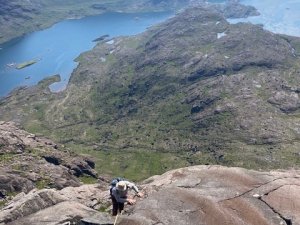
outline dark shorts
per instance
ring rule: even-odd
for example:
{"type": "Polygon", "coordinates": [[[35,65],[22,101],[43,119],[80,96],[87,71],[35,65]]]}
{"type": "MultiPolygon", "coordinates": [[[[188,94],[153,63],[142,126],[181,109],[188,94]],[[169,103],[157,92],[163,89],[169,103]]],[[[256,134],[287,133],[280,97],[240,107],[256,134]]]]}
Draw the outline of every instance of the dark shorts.
{"type": "Polygon", "coordinates": [[[119,213],[117,212],[121,213],[124,208],[124,203],[117,202],[117,201],[113,195],[111,195],[112,202],[113,206],[112,215],[115,216],[119,213]]]}

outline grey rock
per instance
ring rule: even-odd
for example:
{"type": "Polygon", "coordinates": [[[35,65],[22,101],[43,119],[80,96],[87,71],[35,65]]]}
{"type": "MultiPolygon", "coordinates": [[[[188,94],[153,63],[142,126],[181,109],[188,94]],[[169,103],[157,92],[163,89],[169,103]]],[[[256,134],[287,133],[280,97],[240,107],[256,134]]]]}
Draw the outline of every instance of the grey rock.
{"type": "Polygon", "coordinates": [[[98,212],[94,210],[77,202],[65,201],[37,212],[21,219],[7,224],[10,225],[46,225],[79,224],[81,219],[85,217],[91,217],[98,212]]]}
{"type": "Polygon", "coordinates": [[[8,194],[8,193],[25,192],[27,193],[28,192],[34,188],[35,186],[33,182],[25,178],[24,178],[17,174],[10,173],[3,171],[0,170],[0,191],[4,196],[8,194]]]}
{"type": "MultiPolygon", "coordinates": [[[[103,188],[99,187],[99,185],[83,185],[79,187],[68,187],[61,190],[50,189],[36,190],[36,189],[31,191],[27,194],[23,193],[16,195],[0,212],[0,222],[6,223],[13,222],[13,224],[17,224],[28,223],[33,220],[32,218],[36,219],[40,212],[44,210],[50,213],[54,210],[61,207],[61,213],[60,217],[63,219],[57,218],[60,222],[67,217],[78,220],[78,221],[85,216],[90,216],[94,214],[85,214],[87,208],[92,212],[98,212],[93,210],[96,206],[107,206],[109,203],[109,194],[107,187],[103,188]],[[73,205],[80,207],[70,211],[75,215],[70,214],[64,215],[64,211],[63,206],[69,208],[73,205]],[[65,201],[63,205],[52,208],[54,206],[65,201]],[[82,214],[83,216],[78,219],[82,214]]],[[[51,220],[55,221],[55,216],[51,220]]]]}
{"type": "Polygon", "coordinates": [[[14,199],[0,211],[0,222],[2,222],[7,223],[18,219],[32,214],[41,210],[45,208],[49,207],[58,203],[66,200],[67,199],[63,197],[53,190],[43,190],[39,191],[35,190],[33,190],[24,196],[18,196],[14,199]]]}
{"type": "Polygon", "coordinates": [[[60,146],[48,139],[43,137],[39,137],[35,135],[18,128],[14,122],[0,122],[0,155],[1,159],[0,170],[0,189],[1,195],[5,196],[8,193],[28,192],[33,189],[36,185],[42,188],[47,186],[59,189],[69,186],[79,186],[80,182],[77,177],[85,174],[90,176],[97,177],[96,173],[94,169],[95,165],[93,161],[87,157],[83,157],[63,151],[60,146]]]}
{"type": "Polygon", "coordinates": [[[279,107],[280,110],[286,113],[291,113],[297,111],[299,108],[300,110],[300,101],[299,94],[295,92],[278,91],[280,92],[276,92],[271,98],[269,98],[268,102],[278,107],[279,107]]]}
{"type": "Polygon", "coordinates": [[[85,218],[82,219],[80,225],[113,225],[114,223],[111,217],[106,213],[98,213],[91,217],[85,218]]]}
{"type": "MultiPolygon", "coordinates": [[[[240,224],[251,225],[299,224],[300,218],[300,195],[299,191],[300,181],[300,170],[260,172],[238,168],[230,168],[219,166],[195,166],[170,171],[162,175],[150,177],[141,184],[141,190],[145,193],[145,197],[137,200],[136,204],[132,206],[127,205],[123,214],[118,216],[118,225],[129,225],[177,224],[192,225],[199,224],[208,225],[225,224],[236,225],[240,224]]],[[[0,211],[0,224],[18,225],[37,224],[47,225],[66,224],[97,225],[112,224],[114,219],[105,213],[101,213],[92,209],[91,203],[96,199],[103,204],[110,203],[108,190],[95,185],[84,185],[80,187],[69,187],[59,191],[55,190],[49,190],[33,191],[26,195],[22,194],[16,196],[10,204],[0,211]]]]}
{"type": "Polygon", "coordinates": [[[135,206],[129,207],[124,215],[120,216],[120,220],[119,225],[132,224],[138,225],[167,224],[183,224],[188,225],[201,224],[205,225],[228,224],[233,225],[243,224],[250,225],[263,224],[267,225],[284,224],[299,224],[300,215],[299,200],[300,171],[295,170],[279,172],[280,171],[263,172],[259,172],[237,168],[229,168],[218,166],[196,166],[170,171],[160,176],[152,177],[145,181],[144,190],[147,195],[145,199],[139,201],[135,206]]]}

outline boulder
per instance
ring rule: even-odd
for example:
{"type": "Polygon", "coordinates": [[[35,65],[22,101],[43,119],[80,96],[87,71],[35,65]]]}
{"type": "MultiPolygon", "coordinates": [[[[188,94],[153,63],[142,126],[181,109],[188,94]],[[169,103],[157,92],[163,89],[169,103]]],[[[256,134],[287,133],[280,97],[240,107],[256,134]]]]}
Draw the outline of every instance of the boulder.
{"type": "Polygon", "coordinates": [[[0,224],[4,222],[5,223],[11,222],[20,218],[22,218],[32,214],[63,201],[66,201],[67,199],[58,194],[55,190],[43,190],[39,191],[37,190],[33,190],[26,195],[22,194],[18,195],[7,205],[0,212],[0,224]]]}
{"type": "Polygon", "coordinates": [[[0,193],[2,193],[4,197],[5,196],[10,193],[22,192],[26,192],[26,193],[33,189],[35,187],[33,182],[25,178],[24,178],[17,174],[14,174],[3,171],[0,170],[0,193]]]}
{"type": "Polygon", "coordinates": [[[96,184],[91,184],[93,185],[83,185],[79,187],[67,187],[59,191],[59,194],[68,199],[68,200],[80,202],[80,203],[85,205],[91,208],[96,209],[99,207],[109,205],[110,201],[110,195],[108,189],[108,185],[106,185],[102,187],[101,186],[96,184]]]}
{"type": "Polygon", "coordinates": [[[98,213],[98,212],[88,207],[77,202],[69,201],[65,201],[37,212],[14,222],[8,223],[8,225],[62,225],[79,224],[81,219],[85,217],[90,217],[98,213]]]}
{"type": "MultiPolygon", "coordinates": [[[[105,188],[98,185],[83,185],[79,187],[68,187],[61,190],[49,189],[38,190],[34,189],[27,194],[21,193],[14,197],[0,212],[0,223],[25,224],[30,224],[33,220],[40,221],[43,219],[36,218],[40,215],[46,215],[47,212],[50,213],[55,210],[61,209],[59,216],[56,221],[54,215],[48,215],[49,219],[49,224],[55,223],[60,224],[63,220],[74,222],[75,219],[78,223],[83,217],[88,217],[88,218],[96,212],[94,209],[108,206],[110,202],[109,197],[109,192],[105,186],[105,188]],[[66,212],[63,207],[70,208],[72,204],[76,207],[80,207],[66,212]],[[62,202],[66,202],[59,206],[55,206],[62,202]]],[[[109,218],[108,214],[106,218],[109,218]]]]}
{"type": "Polygon", "coordinates": [[[287,113],[291,113],[296,111],[300,109],[300,101],[299,94],[296,92],[279,91],[274,94],[274,96],[270,97],[268,100],[269,103],[276,106],[283,112],[287,113]]]}

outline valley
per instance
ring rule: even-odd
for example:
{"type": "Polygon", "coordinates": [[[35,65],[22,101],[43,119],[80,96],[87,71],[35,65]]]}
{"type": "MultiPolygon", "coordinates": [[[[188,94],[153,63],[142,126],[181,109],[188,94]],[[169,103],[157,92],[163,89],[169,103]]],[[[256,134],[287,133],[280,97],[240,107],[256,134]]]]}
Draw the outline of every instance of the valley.
{"type": "Polygon", "coordinates": [[[299,83],[299,38],[273,34],[264,30],[259,26],[248,24],[229,24],[222,15],[208,8],[194,8],[186,11],[140,35],[129,37],[115,38],[113,44],[100,43],[91,51],[81,54],[78,58],[79,65],[73,73],[66,91],[52,94],[47,86],[51,83],[51,79],[43,81],[35,87],[18,89],[1,101],[0,119],[15,121],[30,132],[44,135],[80,153],[91,153],[99,162],[98,171],[131,176],[144,165],[144,168],[152,168],[153,163],[158,163],[159,167],[150,173],[151,169],[142,170],[139,179],[182,165],[209,164],[218,164],[259,169],[286,168],[299,165],[299,104],[298,87],[294,85],[299,83]],[[138,155],[145,155],[148,157],[135,157],[138,155]],[[178,162],[174,163],[171,154],[178,162]]]}

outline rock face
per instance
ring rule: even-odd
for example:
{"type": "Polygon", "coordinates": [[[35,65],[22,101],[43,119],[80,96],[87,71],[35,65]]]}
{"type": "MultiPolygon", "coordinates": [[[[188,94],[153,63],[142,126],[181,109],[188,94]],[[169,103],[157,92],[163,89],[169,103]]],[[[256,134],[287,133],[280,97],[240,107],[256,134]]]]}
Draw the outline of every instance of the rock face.
{"type": "Polygon", "coordinates": [[[236,224],[255,225],[259,224],[263,225],[288,224],[300,224],[300,171],[278,172],[280,171],[262,172],[251,171],[239,168],[229,168],[218,166],[197,166],[170,171],[161,176],[156,176],[144,181],[143,187],[147,197],[139,202],[134,206],[127,209],[127,215],[122,215],[118,224],[123,225],[132,224],[136,225],[165,224],[178,224],[193,225],[198,224],[209,225],[226,224],[231,225],[236,224]]]}
{"type": "Polygon", "coordinates": [[[58,225],[65,224],[63,225],[74,224],[79,224],[81,218],[86,217],[90,217],[98,213],[97,212],[97,211],[91,209],[83,205],[76,202],[63,202],[48,208],[40,211],[28,217],[23,218],[18,221],[13,222],[7,224],[12,225],[32,225],[34,224],[39,225],[37,224],[46,225],[58,225]]]}
{"type": "MultiPolygon", "coordinates": [[[[193,166],[170,171],[160,176],[153,176],[141,183],[140,188],[145,194],[144,198],[138,199],[134,206],[127,205],[123,214],[118,216],[116,224],[121,225],[147,225],[160,224],[171,225],[175,224],[182,225],[193,225],[197,224],[206,225],[238,225],[242,224],[249,225],[300,225],[300,170],[260,172],[238,168],[231,168],[219,166],[193,166]]],[[[107,182],[99,185],[83,185],[79,187],[68,187],[61,190],[33,190],[27,194],[23,193],[18,195],[0,211],[0,224],[15,225],[33,225],[38,224],[47,225],[66,224],[89,225],[112,225],[114,221],[108,213],[101,213],[95,210],[99,207],[109,209],[110,202],[107,182]]]]}
{"type": "Polygon", "coordinates": [[[0,212],[0,224],[19,225],[30,225],[35,224],[52,225],[69,223],[74,224],[79,224],[82,218],[89,218],[87,221],[94,217],[101,218],[107,221],[111,219],[107,214],[103,215],[94,209],[101,207],[107,207],[109,199],[109,193],[107,189],[108,184],[101,185],[83,185],[79,187],[69,187],[58,191],[53,189],[33,190],[27,194],[22,193],[13,198],[0,212]]]}
{"type": "Polygon", "coordinates": [[[0,188],[1,198],[21,192],[25,192],[26,193],[36,187],[41,188],[47,187],[47,186],[60,189],[67,186],[79,186],[80,184],[78,177],[82,175],[86,175],[96,177],[96,173],[93,169],[95,165],[89,158],[81,157],[63,151],[61,147],[60,147],[51,140],[31,134],[20,129],[10,122],[0,122],[0,188]]]}

